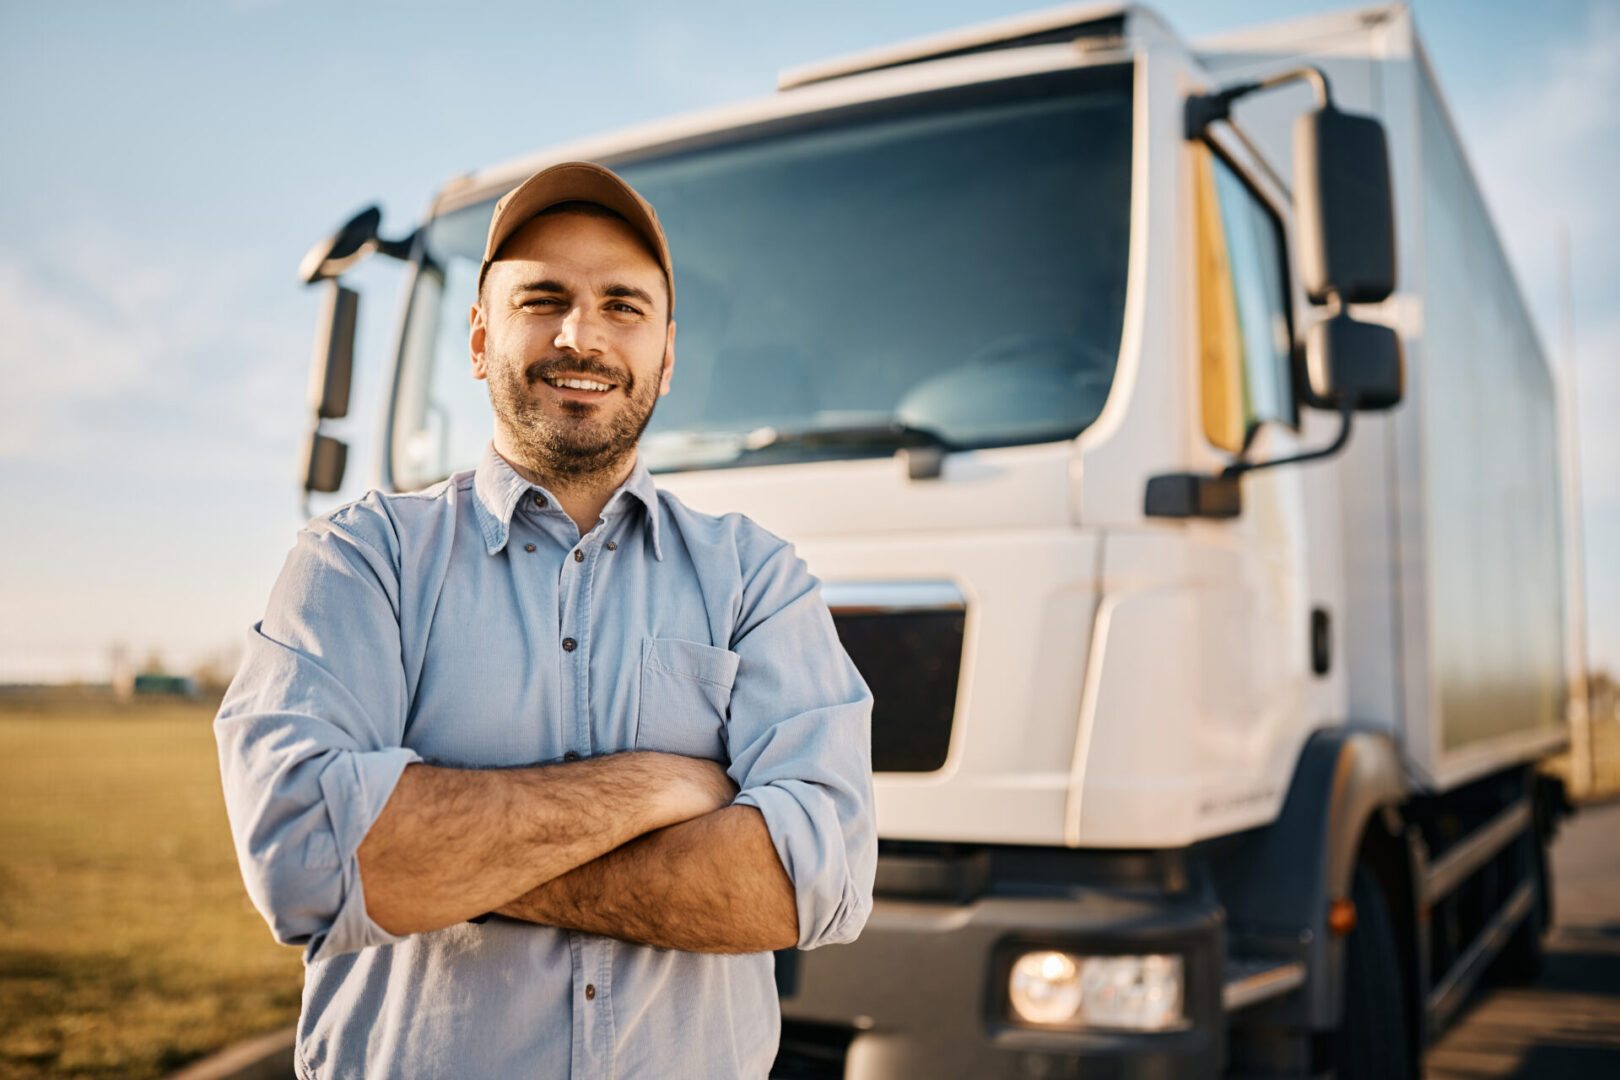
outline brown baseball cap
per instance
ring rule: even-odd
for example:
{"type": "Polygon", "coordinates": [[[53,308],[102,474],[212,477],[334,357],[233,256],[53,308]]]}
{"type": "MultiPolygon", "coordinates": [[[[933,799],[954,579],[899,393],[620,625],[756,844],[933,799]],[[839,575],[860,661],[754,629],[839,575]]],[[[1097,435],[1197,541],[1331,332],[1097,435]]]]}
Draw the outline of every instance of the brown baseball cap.
{"type": "Polygon", "coordinates": [[[667,242],[655,210],[621,178],[606,168],[595,163],[576,161],[553,165],[534,174],[498,201],[491,222],[479,276],[480,287],[501,245],[525,223],[546,209],[561,203],[579,201],[598,204],[622,216],[645,240],[665,273],[672,312],[674,304],[673,270],[667,242]]]}

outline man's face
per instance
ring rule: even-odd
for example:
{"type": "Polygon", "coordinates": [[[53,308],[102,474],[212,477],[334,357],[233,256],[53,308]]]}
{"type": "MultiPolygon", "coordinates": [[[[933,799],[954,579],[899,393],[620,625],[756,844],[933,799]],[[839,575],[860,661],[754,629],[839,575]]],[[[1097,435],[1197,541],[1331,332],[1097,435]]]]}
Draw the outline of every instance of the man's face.
{"type": "Polygon", "coordinates": [[[471,309],[470,347],[474,377],[488,380],[500,448],[523,464],[548,473],[576,477],[619,468],[632,453],[659,396],[668,392],[673,361],[674,324],[669,319],[664,274],[635,231],[621,220],[563,212],[531,220],[513,234],[489,268],[481,298],[471,309]]]}

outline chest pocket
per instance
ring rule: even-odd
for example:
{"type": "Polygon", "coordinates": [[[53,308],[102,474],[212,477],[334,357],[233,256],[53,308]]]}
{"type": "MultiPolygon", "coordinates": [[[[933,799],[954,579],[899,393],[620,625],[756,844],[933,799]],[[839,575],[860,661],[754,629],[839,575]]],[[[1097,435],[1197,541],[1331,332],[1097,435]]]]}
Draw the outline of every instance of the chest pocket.
{"type": "Polygon", "coordinates": [[[704,644],[671,638],[647,638],[643,640],[635,747],[639,750],[653,750],[728,762],[724,729],[739,658],[734,652],[704,644]]]}

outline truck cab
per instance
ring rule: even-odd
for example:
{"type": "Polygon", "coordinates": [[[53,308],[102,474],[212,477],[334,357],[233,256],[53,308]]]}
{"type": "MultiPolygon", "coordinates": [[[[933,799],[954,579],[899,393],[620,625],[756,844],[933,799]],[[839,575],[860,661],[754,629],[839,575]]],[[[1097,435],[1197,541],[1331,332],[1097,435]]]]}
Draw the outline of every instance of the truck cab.
{"type": "MultiPolygon", "coordinates": [[[[640,450],[658,484],[705,512],[741,511],[795,544],[819,579],[845,645],[874,692],[873,753],[881,849],[874,915],[856,944],[777,956],[784,1037],[776,1075],[871,1077],[1256,1074],[1412,1075],[1423,1044],[1489,962],[1546,921],[1543,850],[1556,797],[1531,770],[1565,739],[1558,486],[1550,378],[1532,332],[1483,357],[1480,379],[1509,377],[1523,400],[1495,397],[1428,350],[1452,312],[1424,265],[1474,243],[1505,265],[1482,207],[1447,238],[1427,218],[1451,135],[1405,7],[1373,9],[1191,47],[1145,7],[1085,5],[1039,13],[786,73],[770,98],[555,148],[451,181],[409,239],[382,241],[373,216],[311,254],[305,278],[330,279],[305,488],[335,491],[344,453],[318,422],[343,413],[356,300],[334,277],[370,249],[405,259],[410,279],[373,483],[388,490],[418,489],[474,465],[493,424],[484,387],[469,375],[467,316],[494,201],[539,167],[580,158],[609,165],[656,206],[671,244],[677,301],[674,388],[656,409],[640,450]],[[1530,504],[1498,549],[1465,538],[1492,461],[1530,504]],[[1496,647],[1495,632],[1515,635],[1490,697],[1473,646],[1496,647]],[[1497,442],[1455,415],[1498,402],[1497,442]],[[1500,584],[1508,598],[1487,611],[1467,598],[1500,584]]],[[[1489,295],[1510,331],[1529,324],[1510,274],[1489,295]]]]}

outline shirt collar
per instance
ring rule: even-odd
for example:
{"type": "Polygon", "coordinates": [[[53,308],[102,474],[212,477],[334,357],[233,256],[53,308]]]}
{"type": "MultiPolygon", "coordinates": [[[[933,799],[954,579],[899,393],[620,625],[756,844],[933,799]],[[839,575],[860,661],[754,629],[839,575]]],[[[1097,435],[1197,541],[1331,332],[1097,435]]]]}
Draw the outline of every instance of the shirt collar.
{"type": "MultiPolygon", "coordinates": [[[[556,497],[548,490],[521,477],[496,450],[492,441],[487,444],[474,476],[476,515],[490,556],[499,553],[508,541],[511,518],[521,499],[531,492],[543,493],[551,506],[557,507],[556,497]]],[[[631,473],[609,499],[603,511],[603,518],[610,518],[628,496],[641,502],[654,556],[662,562],[660,538],[657,490],[638,454],[631,473]]]]}

